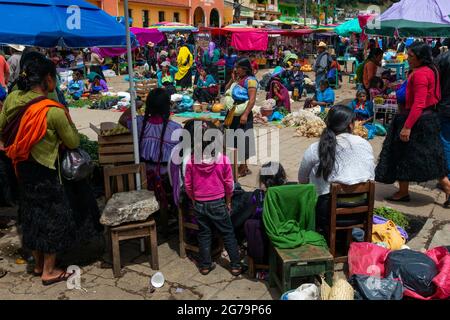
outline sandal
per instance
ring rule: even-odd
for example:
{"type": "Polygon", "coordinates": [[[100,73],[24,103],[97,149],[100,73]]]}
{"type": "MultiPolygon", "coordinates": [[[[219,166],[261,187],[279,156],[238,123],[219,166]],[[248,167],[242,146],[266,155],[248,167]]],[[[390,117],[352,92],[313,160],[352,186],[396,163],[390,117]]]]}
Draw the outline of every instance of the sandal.
{"type": "Polygon", "coordinates": [[[237,268],[232,268],[231,271],[230,271],[233,276],[238,276],[242,274],[243,272],[243,268],[241,267],[237,268]]]}
{"type": "Polygon", "coordinates": [[[216,268],[216,264],[214,263],[213,262],[209,268],[200,268],[199,270],[201,274],[205,276],[207,275],[216,268]]]}
{"type": "Polygon", "coordinates": [[[42,284],[45,286],[47,286],[61,282],[66,281],[75,273],[68,273],[65,271],[63,271],[58,277],[53,279],[47,280],[42,280],[42,284]]]}

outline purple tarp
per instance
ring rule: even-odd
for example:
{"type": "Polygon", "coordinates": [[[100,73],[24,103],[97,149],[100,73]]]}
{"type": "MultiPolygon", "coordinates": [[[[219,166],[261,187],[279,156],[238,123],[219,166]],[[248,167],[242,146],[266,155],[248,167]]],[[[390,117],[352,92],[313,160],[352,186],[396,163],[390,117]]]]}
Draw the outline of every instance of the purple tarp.
{"type": "Polygon", "coordinates": [[[136,37],[139,42],[140,46],[145,46],[148,42],[152,42],[155,44],[157,44],[161,42],[165,39],[165,37],[163,33],[156,29],[152,29],[138,28],[133,27],[129,29],[136,37]]]}
{"type": "MultiPolygon", "coordinates": [[[[156,29],[135,28],[133,27],[129,29],[135,36],[141,46],[145,46],[148,42],[153,42],[155,45],[163,41],[165,37],[163,33],[156,29]]],[[[126,53],[127,49],[125,48],[99,48],[99,52],[102,57],[113,57],[120,56],[126,53]]],[[[133,50],[136,50],[136,46],[133,50]]]]}
{"type": "Polygon", "coordinates": [[[450,11],[450,0],[402,0],[401,2],[395,3],[381,15],[381,21],[392,20],[407,20],[419,22],[423,22],[443,24],[450,24],[450,19],[449,15],[450,11]]]}

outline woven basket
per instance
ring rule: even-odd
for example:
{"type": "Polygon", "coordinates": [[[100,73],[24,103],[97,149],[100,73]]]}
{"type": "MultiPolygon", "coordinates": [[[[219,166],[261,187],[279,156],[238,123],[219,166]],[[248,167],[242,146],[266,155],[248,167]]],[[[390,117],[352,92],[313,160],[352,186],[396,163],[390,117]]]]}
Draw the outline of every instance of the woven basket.
{"type": "Polygon", "coordinates": [[[329,296],[329,300],[354,300],[354,290],[352,286],[345,280],[344,279],[340,279],[335,282],[335,283],[331,289],[331,291],[329,296]]]}
{"type": "Polygon", "coordinates": [[[329,298],[331,290],[331,288],[322,276],[321,293],[321,300],[330,300],[327,298],[329,298]]]}
{"type": "Polygon", "coordinates": [[[330,288],[330,287],[322,278],[321,293],[321,300],[354,300],[354,289],[347,281],[343,279],[339,279],[334,281],[334,285],[330,288]]]}

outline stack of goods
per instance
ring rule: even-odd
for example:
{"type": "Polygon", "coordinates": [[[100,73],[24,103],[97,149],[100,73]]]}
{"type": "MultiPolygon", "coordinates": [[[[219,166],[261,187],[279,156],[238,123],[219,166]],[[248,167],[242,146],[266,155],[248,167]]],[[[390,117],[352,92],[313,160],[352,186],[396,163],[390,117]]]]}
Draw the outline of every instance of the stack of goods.
{"type": "Polygon", "coordinates": [[[115,105],[116,107],[121,99],[120,97],[108,96],[95,95],[91,95],[91,99],[92,103],[89,108],[92,109],[107,110],[112,109],[115,105]]]}
{"type": "Polygon", "coordinates": [[[306,64],[302,66],[300,70],[303,72],[312,72],[313,70],[312,66],[308,64],[306,64]]]}
{"type": "Polygon", "coordinates": [[[112,136],[130,133],[129,129],[119,124],[115,124],[115,126],[110,127],[101,129],[101,136],[112,136]]]}
{"type": "Polygon", "coordinates": [[[440,299],[444,300],[450,298],[450,253],[446,247],[437,247],[427,251],[421,252],[408,249],[398,250],[390,250],[374,244],[365,242],[353,243],[349,246],[348,259],[350,280],[356,291],[356,295],[358,299],[381,300],[399,300],[406,296],[417,299],[423,300],[440,299]]]}
{"type": "Polygon", "coordinates": [[[297,135],[307,137],[319,137],[326,126],[323,120],[309,111],[299,110],[299,111],[287,115],[283,120],[283,124],[289,127],[300,127],[296,131],[297,135]]]}

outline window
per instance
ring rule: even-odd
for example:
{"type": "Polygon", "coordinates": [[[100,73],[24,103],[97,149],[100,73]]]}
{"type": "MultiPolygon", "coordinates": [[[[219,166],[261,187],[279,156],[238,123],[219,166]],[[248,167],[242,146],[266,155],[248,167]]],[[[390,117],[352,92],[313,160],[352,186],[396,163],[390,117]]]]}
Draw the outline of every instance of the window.
{"type": "Polygon", "coordinates": [[[142,16],[143,26],[144,28],[149,27],[149,11],[147,10],[143,10],[143,18],[142,16]]]}
{"type": "Polygon", "coordinates": [[[275,5],[275,0],[271,0],[271,5],[275,5]]]}
{"type": "Polygon", "coordinates": [[[132,19],[132,9],[128,9],[129,21],[131,27],[133,22],[132,19]]]}
{"type": "Polygon", "coordinates": [[[165,20],[165,12],[163,11],[159,11],[158,16],[159,14],[159,22],[164,22],[165,20]]]}
{"type": "Polygon", "coordinates": [[[174,13],[173,22],[180,22],[180,16],[179,12],[176,12],[174,13]]]}

